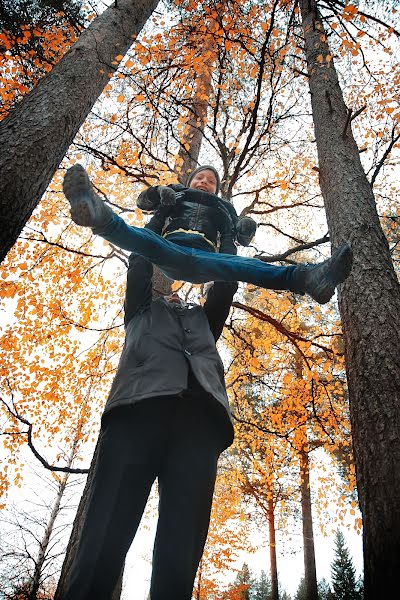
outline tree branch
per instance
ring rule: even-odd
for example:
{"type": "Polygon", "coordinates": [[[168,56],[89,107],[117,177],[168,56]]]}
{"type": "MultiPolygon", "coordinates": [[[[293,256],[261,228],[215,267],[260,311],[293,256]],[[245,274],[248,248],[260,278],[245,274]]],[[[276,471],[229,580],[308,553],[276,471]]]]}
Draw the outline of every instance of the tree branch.
{"type": "MultiPolygon", "coordinates": [[[[90,469],[82,469],[66,467],[61,467],[50,465],[46,459],[41,456],[34,446],[32,432],[32,424],[26,419],[19,414],[14,404],[12,409],[1,396],[0,400],[12,416],[28,427],[27,431],[18,432],[19,435],[27,435],[28,445],[34,455],[45,468],[54,472],[63,472],[77,474],[87,474],[90,469]]],[[[12,435],[12,432],[7,432],[7,434],[12,435]]]]}
{"type": "Polygon", "coordinates": [[[393,147],[400,138],[400,133],[396,136],[394,135],[395,131],[395,127],[393,127],[392,132],[392,138],[381,159],[376,167],[371,179],[371,187],[373,187],[376,179],[387,158],[391,151],[393,147]]]}

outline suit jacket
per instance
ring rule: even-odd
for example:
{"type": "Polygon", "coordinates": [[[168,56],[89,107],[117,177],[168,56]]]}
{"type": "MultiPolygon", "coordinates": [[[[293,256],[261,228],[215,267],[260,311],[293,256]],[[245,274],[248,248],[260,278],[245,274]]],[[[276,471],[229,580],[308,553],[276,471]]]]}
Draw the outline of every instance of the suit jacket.
{"type": "Polygon", "coordinates": [[[125,305],[125,341],[118,368],[105,408],[104,416],[117,407],[129,405],[151,398],[187,393],[204,394],[205,402],[211,400],[224,429],[225,448],[233,441],[233,430],[230,418],[230,410],[225,387],[223,364],[217,351],[215,343],[221,334],[237,287],[237,283],[216,282],[210,289],[204,306],[183,307],[169,302],[163,297],[152,301],[152,264],[141,257],[132,254],[129,264],[125,305]]]}

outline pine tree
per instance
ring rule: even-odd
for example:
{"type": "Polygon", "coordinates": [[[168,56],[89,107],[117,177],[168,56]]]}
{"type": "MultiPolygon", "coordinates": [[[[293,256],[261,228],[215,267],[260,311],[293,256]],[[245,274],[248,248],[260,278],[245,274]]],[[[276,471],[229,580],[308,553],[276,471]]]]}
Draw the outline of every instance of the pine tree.
{"type": "Polygon", "coordinates": [[[348,549],[345,544],[344,536],[340,530],[337,530],[335,537],[335,557],[331,565],[332,584],[335,600],[360,600],[361,597],[356,580],[356,572],[348,549]]]}
{"type": "Polygon", "coordinates": [[[307,600],[307,593],[305,580],[304,576],[300,581],[295,595],[294,600],[307,600]]]}
{"type": "Polygon", "coordinates": [[[254,578],[252,573],[246,562],[244,563],[241,569],[238,573],[231,588],[231,590],[235,593],[234,598],[238,600],[251,600],[251,593],[253,588],[254,582],[254,578]]]}
{"type": "Polygon", "coordinates": [[[272,596],[272,588],[270,579],[262,569],[259,579],[257,579],[253,587],[254,590],[252,594],[252,600],[271,600],[272,596]]]}
{"type": "Polygon", "coordinates": [[[319,600],[333,600],[333,595],[331,591],[329,583],[327,582],[325,578],[322,578],[318,583],[318,594],[319,600]]]}

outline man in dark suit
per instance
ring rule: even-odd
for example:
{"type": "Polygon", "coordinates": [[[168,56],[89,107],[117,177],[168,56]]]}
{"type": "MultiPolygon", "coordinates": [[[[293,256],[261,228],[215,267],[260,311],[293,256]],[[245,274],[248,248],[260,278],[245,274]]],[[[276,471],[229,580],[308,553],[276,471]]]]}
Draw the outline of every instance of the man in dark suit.
{"type": "Polygon", "coordinates": [[[196,573],[206,541],[219,454],[233,442],[233,431],[224,380],[224,369],[215,344],[221,334],[237,287],[237,283],[217,282],[210,287],[204,307],[186,304],[175,294],[152,300],[152,282],[153,266],[143,258],[132,254],[129,264],[125,304],[125,342],[118,368],[103,415],[99,449],[85,522],[64,600],[110,600],[128,550],[140,522],[153,482],[158,478],[159,496],[159,516],[154,550],[150,595],[152,600],[190,600],[196,573]]]}

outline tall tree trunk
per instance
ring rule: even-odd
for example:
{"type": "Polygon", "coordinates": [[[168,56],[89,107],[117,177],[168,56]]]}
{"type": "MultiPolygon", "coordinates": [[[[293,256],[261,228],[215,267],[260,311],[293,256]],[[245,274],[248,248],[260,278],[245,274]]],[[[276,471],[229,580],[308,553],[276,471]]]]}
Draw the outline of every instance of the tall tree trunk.
{"type": "Polygon", "coordinates": [[[106,10],[83,32],[79,39],[48,75],[41,80],[37,85],[0,124],[0,224],[0,261],[2,261],[16,240],[50,182],[78,130],[109,80],[109,75],[117,69],[116,56],[125,54],[158,3],[158,0],[120,0],[106,10]]]}
{"type": "Polygon", "coordinates": [[[189,174],[197,167],[200,150],[204,134],[204,130],[212,85],[211,71],[215,56],[213,49],[214,42],[209,40],[204,50],[204,64],[203,68],[197,76],[195,83],[195,88],[191,108],[191,112],[184,138],[181,143],[175,168],[181,182],[185,183],[189,174]]]}
{"type": "Polygon", "coordinates": [[[303,544],[305,576],[306,600],[318,600],[318,593],[316,572],[315,555],[311,502],[311,494],[309,472],[309,456],[307,450],[300,451],[300,472],[301,482],[300,486],[301,494],[302,521],[303,535],[303,544]]]}
{"type": "Polygon", "coordinates": [[[270,559],[271,587],[271,600],[279,600],[278,576],[277,569],[276,543],[276,539],[274,511],[274,505],[272,495],[268,498],[268,517],[269,537],[270,559]]]}
{"type": "Polygon", "coordinates": [[[354,254],[354,264],[352,273],[339,292],[339,304],[347,350],[346,360],[357,484],[363,520],[363,538],[365,571],[365,600],[396,596],[400,563],[400,417],[400,287],[393,268],[387,241],[380,225],[372,189],[363,170],[351,128],[350,115],[344,101],[333,62],[325,60],[330,53],[315,0],[300,0],[313,115],[319,160],[320,185],[324,199],[330,235],[334,247],[347,240],[351,242],[354,254]]]}
{"type": "MultiPolygon", "coordinates": [[[[315,558],[315,552],[313,532],[312,510],[310,480],[309,461],[309,449],[307,431],[306,425],[301,427],[301,445],[299,450],[300,472],[300,484],[302,519],[303,541],[304,569],[304,574],[306,593],[306,600],[318,600],[318,593],[315,558]]],[[[303,358],[300,352],[296,350],[295,366],[296,378],[300,381],[303,377],[303,358]]]]}

